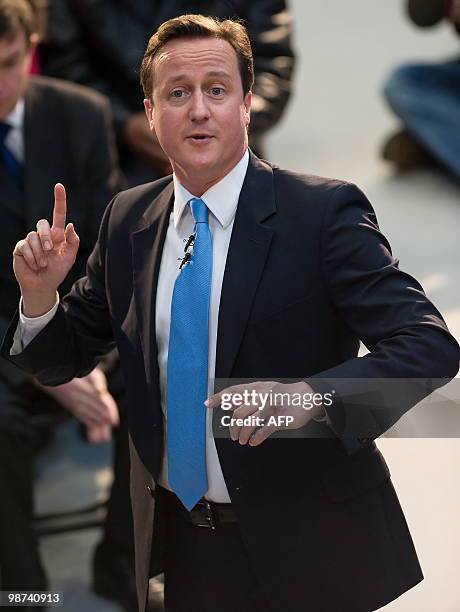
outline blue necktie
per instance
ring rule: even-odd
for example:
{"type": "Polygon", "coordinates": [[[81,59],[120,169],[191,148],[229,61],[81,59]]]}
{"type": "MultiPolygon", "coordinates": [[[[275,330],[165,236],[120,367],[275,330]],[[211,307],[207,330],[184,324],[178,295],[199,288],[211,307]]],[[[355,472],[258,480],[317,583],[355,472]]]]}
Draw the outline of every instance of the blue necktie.
{"type": "Polygon", "coordinates": [[[22,186],[23,172],[22,165],[16,158],[5,144],[5,139],[11,127],[8,123],[0,121],[0,155],[4,166],[9,175],[13,178],[20,188],[22,186]]]}
{"type": "Polygon", "coordinates": [[[189,202],[195,222],[195,239],[190,260],[181,270],[175,282],[172,299],[167,372],[167,437],[168,479],[171,487],[187,509],[191,510],[207,491],[206,456],[206,408],[203,404],[207,397],[208,383],[208,328],[212,267],[212,244],[208,221],[208,209],[201,199],[193,198],[189,202]]]}

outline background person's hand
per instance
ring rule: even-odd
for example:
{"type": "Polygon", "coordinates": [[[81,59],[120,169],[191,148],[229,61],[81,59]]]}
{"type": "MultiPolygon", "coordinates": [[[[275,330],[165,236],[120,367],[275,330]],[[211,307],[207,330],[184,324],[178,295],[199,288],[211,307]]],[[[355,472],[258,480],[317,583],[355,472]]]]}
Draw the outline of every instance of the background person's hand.
{"type": "Polygon", "coordinates": [[[81,378],[75,378],[69,382],[58,386],[47,386],[35,381],[35,385],[53,398],[87,427],[88,439],[94,442],[105,441],[110,438],[110,428],[119,424],[119,418],[118,409],[115,401],[108,390],[106,376],[97,366],[90,374],[81,378]]]}
{"type": "Polygon", "coordinates": [[[58,182],[54,189],[54,199],[53,222],[51,228],[48,221],[44,219],[39,220],[37,224],[37,231],[32,231],[22,240],[16,244],[13,254],[13,267],[16,278],[20,286],[23,298],[24,314],[28,316],[35,317],[45,313],[54,305],[56,297],[56,290],[65,278],[75,261],[79,246],[79,240],[72,223],[66,225],[66,194],[64,186],[58,182]]]}
{"type": "Polygon", "coordinates": [[[460,25],[460,0],[452,0],[448,11],[448,15],[450,20],[456,25],[460,25]]]}
{"type": "Polygon", "coordinates": [[[150,131],[149,125],[144,111],[132,115],[126,122],[123,135],[125,143],[129,148],[133,152],[164,175],[170,174],[172,171],[169,160],[165,154],[158,141],[155,134],[150,131]]]}
{"type": "Polygon", "coordinates": [[[87,440],[91,443],[96,444],[98,443],[109,442],[111,438],[111,427],[107,425],[100,425],[96,426],[86,427],[86,432],[87,440]]]}
{"type": "Polygon", "coordinates": [[[301,428],[314,418],[322,415],[323,409],[321,404],[316,405],[306,408],[302,404],[298,405],[298,399],[311,397],[317,395],[309,385],[303,381],[288,384],[271,381],[267,382],[259,381],[258,382],[231,386],[210,397],[204,404],[209,408],[216,408],[222,404],[223,398],[231,396],[235,402],[228,411],[229,416],[238,419],[243,419],[249,416],[260,417],[264,424],[260,426],[256,424],[243,425],[231,424],[229,428],[231,439],[243,445],[258,446],[276,431],[301,428]],[[245,391],[252,395],[256,399],[244,404],[237,400],[238,396],[243,396],[245,391]],[[269,424],[270,417],[275,417],[276,424],[269,424]],[[269,400],[264,404],[264,396],[269,400]],[[290,417],[287,422],[286,417],[290,417]]]}

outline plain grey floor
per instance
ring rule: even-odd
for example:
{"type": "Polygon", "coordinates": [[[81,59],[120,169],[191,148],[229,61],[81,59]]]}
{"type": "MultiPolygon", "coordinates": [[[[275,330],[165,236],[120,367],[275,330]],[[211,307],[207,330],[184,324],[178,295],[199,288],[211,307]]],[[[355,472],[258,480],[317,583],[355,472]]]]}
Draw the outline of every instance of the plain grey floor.
{"type": "MultiPolygon", "coordinates": [[[[427,31],[416,30],[405,18],[400,0],[353,0],[295,0],[296,47],[299,56],[294,97],[283,121],[272,133],[269,140],[271,159],[283,166],[300,171],[345,179],[358,183],[374,204],[382,228],[389,238],[403,268],[415,275],[443,313],[456,337],[460,338],[460,268],[459,264],[460,186],[443,174],[418,171],[405,176],[397,176],[378,158],[378,151],[386,135],[397,127],[397,122],[387,109],[379,93],[385,78],[393,66],[411,60],[433,61],[458,54],[459,40],[446,25],[427,31]]],[[[458,578],[460,562],[460,498],[457,475],[460,462],[460,443],[457,439],[403,438],[407,431],[395,429],[395,437],[378,441],[387,460],[407,518],[425,574],[425,581],[384,609],[399,612],[458,612],[460,608],[460,588],[458,578]]],[[[37,487],[39,511],[71,508],[104,496],[111,477],[108,445],[92,447],[79,441],[71,424],[62,427],[53,445],[40,460],[37,487]]],[[[54,589],[64,591],[65,612],[107,612],[119,609],[92,594],[89,589],[91,551],[99,536],[97,529],[70,535],[49,537],[42,540],[42,552],[54,589]]]]}

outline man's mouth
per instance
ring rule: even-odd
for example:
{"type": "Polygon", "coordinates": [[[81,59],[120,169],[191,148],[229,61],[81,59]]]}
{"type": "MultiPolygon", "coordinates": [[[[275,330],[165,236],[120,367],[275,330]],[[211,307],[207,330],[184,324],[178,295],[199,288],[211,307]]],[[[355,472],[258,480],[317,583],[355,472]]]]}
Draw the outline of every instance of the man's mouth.
{"type": "Polygon", "coordinates": [[[203,133],[196,133],[198,134],[193,134],[187,137],[187,139],[188,139],[195,143],[205,143],[210,141],[213,137],[212,135],[203,133]]]}

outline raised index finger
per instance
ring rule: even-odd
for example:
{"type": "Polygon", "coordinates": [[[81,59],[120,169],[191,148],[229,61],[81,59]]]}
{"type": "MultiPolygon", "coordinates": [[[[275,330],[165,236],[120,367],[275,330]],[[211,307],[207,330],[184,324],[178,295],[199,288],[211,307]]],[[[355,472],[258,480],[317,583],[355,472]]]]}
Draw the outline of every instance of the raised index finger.
{"type": "Polygon", "coordinates": [[[54,188],[54,202],[53,217],[53,221],[52,230],[61,230],[64,232],[66,224],[66,192],[64,187],[61,183],[57,183],[54,188]]]}

